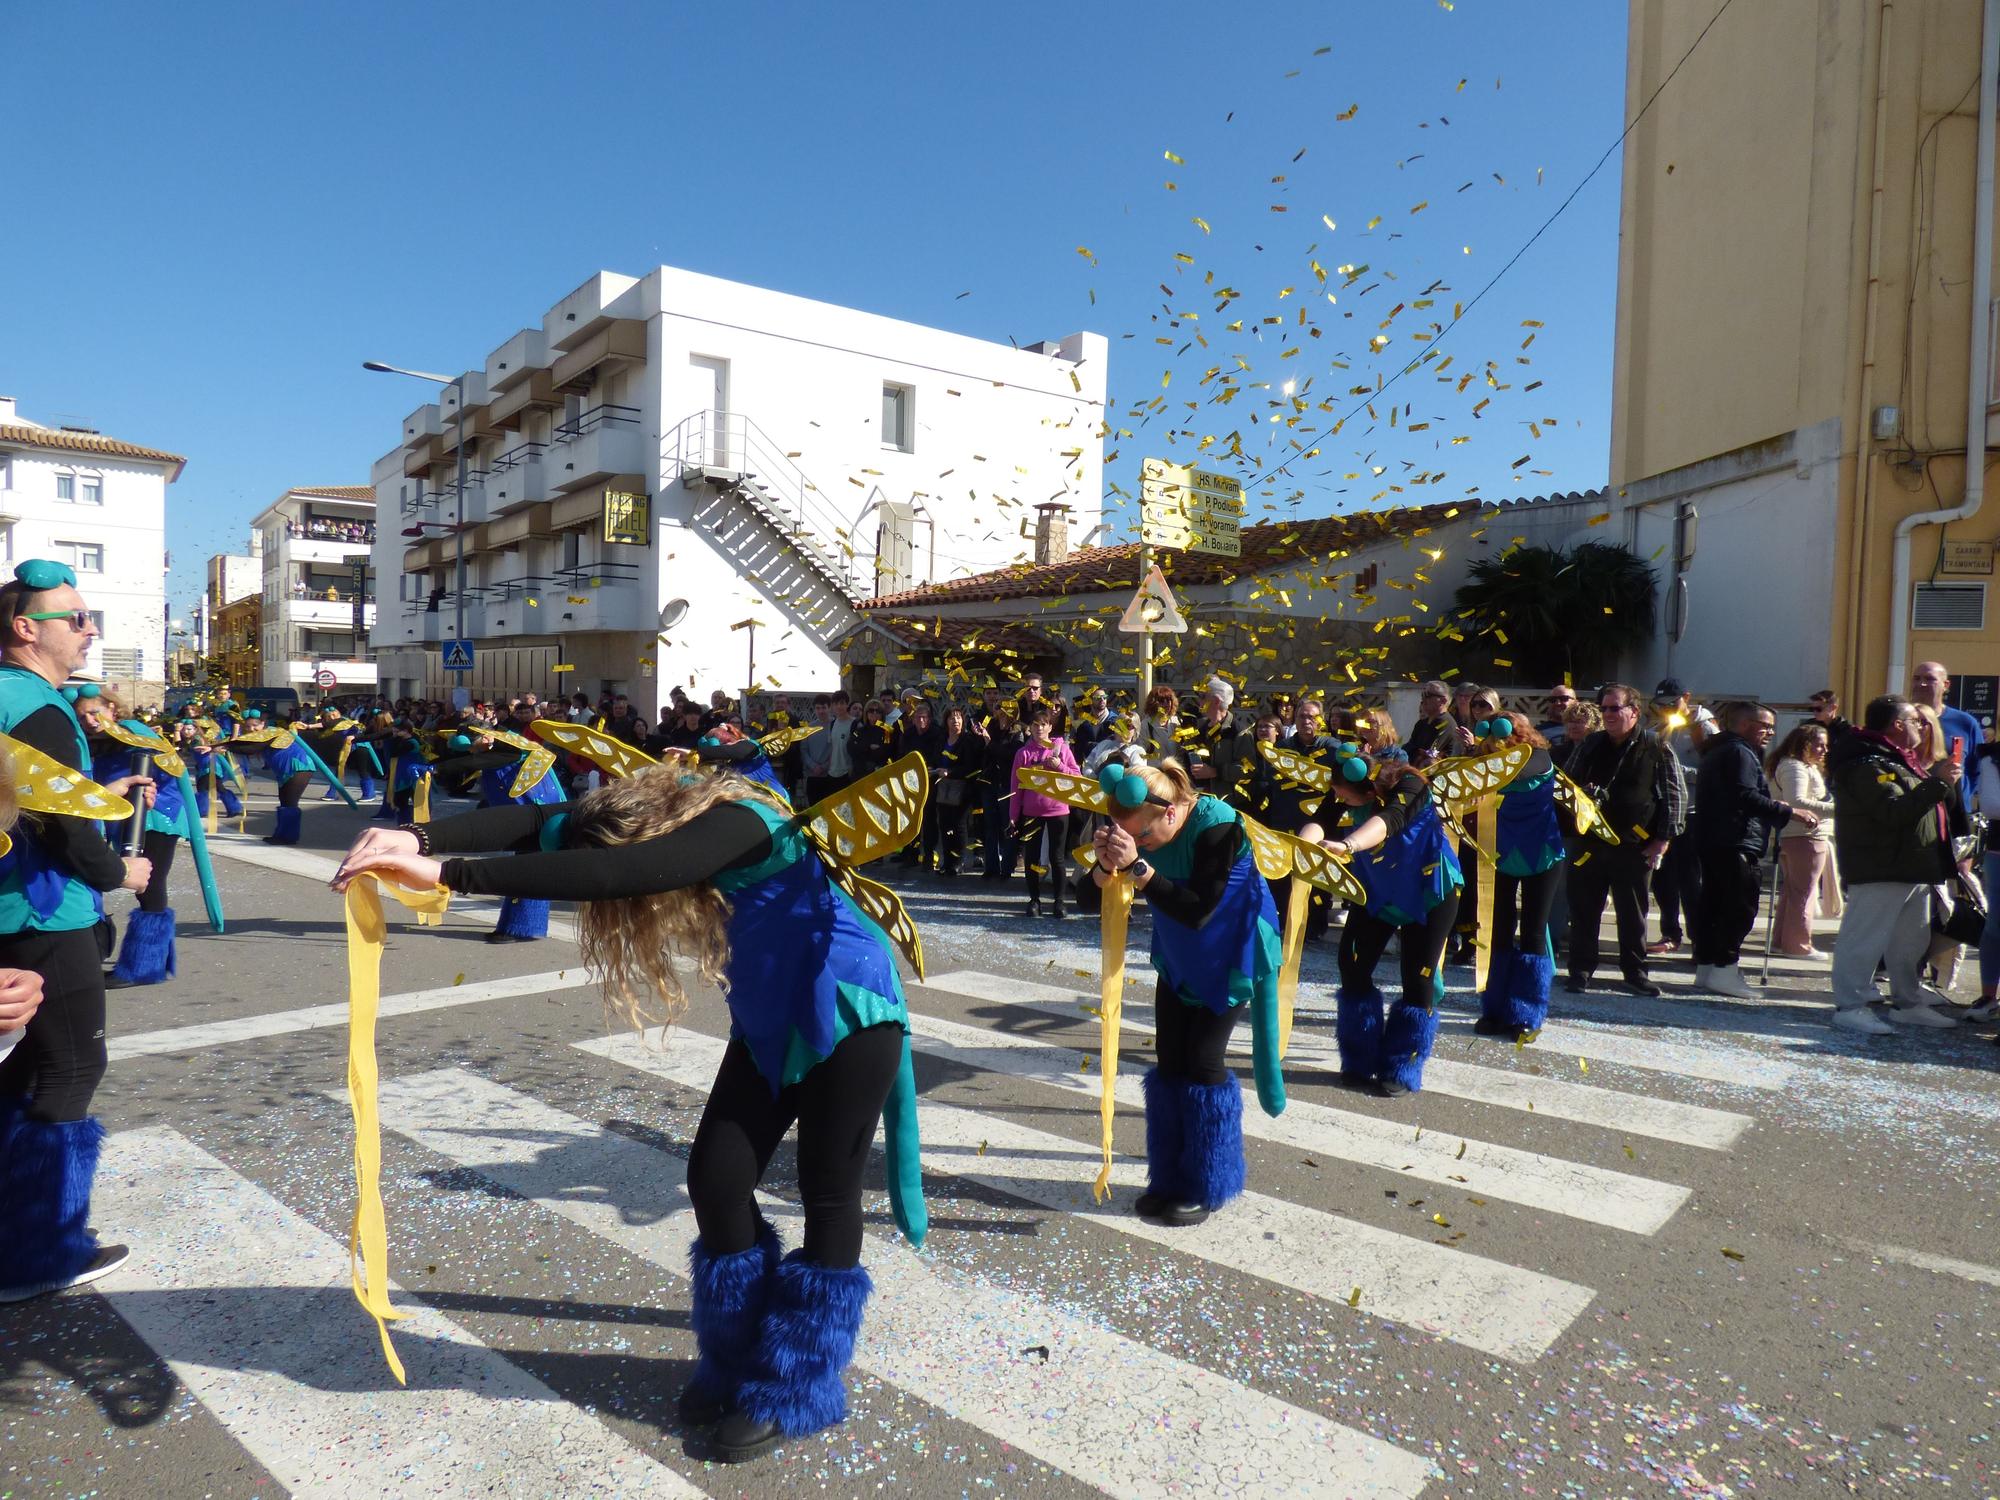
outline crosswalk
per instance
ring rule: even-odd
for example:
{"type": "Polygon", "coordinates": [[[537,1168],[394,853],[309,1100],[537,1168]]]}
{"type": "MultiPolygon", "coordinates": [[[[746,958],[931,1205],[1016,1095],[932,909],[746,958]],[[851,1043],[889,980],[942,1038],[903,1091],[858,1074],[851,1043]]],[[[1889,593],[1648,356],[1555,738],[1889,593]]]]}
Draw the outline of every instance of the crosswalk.
{"type": "MultiPolygon", "coordinates": [[[[1658,1236],[1689,1209],[1688,1163],[1739,1151],[1796,1066],[1752,1036],[1663,1039],[1559,1023],[1522,1054],[1448,1027],[1428,1085],[1458,1112],[1452,1129],[1423,1130],[1408,1100],[1376,1107],[1324,1086],[1334,1050],[1311,1015],[1293,1033],[1293,1102],[1272,1120],[1245,1094],[1251,1191],[1198,1229],[1167,1229],[1131,1215],[1144,1161],[1120,1155],[1107,1203],[1092,1201],[1100,1062],[1081,990],[962,967],[912,989],[913,1044],[921,1075],[946,1080],[919,1109],[929,1193],[1005,1205],[1012,1232],[985,1235],[974,1257],[948,1243],[968,1222],[947,1214],[922,1253],[873,1221],[864,1257],[876,1284],[855,1372],[925,1426],[965,1431],[1099,1493],[1417,1497],[1439,1480],[1443,1433],[1428,1439],[1248,1372],[1226,1351],[1242,1330],[1222,1329],[1219,1346],[1106,1312],[1092,1297],[1045,1279],[1052,1244],[1078,1266],[1116,1251],[1193,1278],[1300,1300],[1330,1331],[1322,1360],[1378,1331],[1533,1376],[1604,1293],[1586,1256],[1553,1273],[1534,1252],[1469,1246],[1444,1211],[1382,1223],[1297,1200],[1275,1160],[1336,1163],[1385,1189],[1532,1225],[1572,1225],[1637,1245],[1658,1236]],[[1636,1163],[1632,1137],[1667,1147],[1660,1170],[1618,1170],[1586,1156],[1636,1163]],[[1576,1131],[1574,1151],[1535,1145],[1536,1116],[1576,1131]],[[1544,1062],[1604,1062],[1598,1076],[1551,1077],[1544,1062]],[[1734,1109],[1672,1096],[1722,1087],[1734,1109]]],[[[604,1421],[423,1297],[398,1290],[394,1337],[411,1379],[398,1391],[349,1292],[346,1244],[288,1206],[268,1167],[232,1163],[165,1124],[118,1132],[107,1146],[96,1214],[100,1231],[141,1247],[130,1272],[103,1284],[105,1298],[231,1437],[296,1495],[707,1494],[718,1487],[679,1433],[604,1421]]],[[[682,1300],[692,1222],[681,1146],[608,1124],[540,1083],[547,1071],[507,1079],[446,1059],[382,1081],[396,1263],[447,1253],[450,1218],[420,1211],[433,1177],[479,1181],[520,1237],[564,1235],[583,1261],[643,1268],[644,1284],[579,1289],[578,1296],[670,1306],[682,1300]],[[398,1154],[444,1171],[396,1173],[398,1154]]],[[[663,1038],[620,1034],[569,1042],[577,1067],[701,1102],[725,1039],[685,1025],[663,1038]]],[[[126,1036],[114,1052],[129,1059],[253,1044],[340,1024],[345,1008],[328,1005],[126,1036]]],[[[583,982],[578,968],[384,998],[384,1023],[454,1005],[481,1005],[583,982]]],[[[1151,1006],[1131,1000],[1120,1077],[1121,1145],[1134,1146],[1151,1006]]],[[[763,1203],[787,1243],[796,1243],[800,1212],[780,1171],[763,1203]]],[[[691,1358],[692,1340],[676,1329],[662,1336],[691,1358]]]]}

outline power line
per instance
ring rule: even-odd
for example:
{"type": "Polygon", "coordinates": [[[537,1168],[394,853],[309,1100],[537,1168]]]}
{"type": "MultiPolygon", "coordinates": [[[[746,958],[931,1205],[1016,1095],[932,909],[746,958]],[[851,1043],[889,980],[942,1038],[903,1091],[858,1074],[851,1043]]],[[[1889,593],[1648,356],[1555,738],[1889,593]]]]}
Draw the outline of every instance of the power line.
{"type": "Polygon", "coordinates": [[[1385,393],[1405,376],[1429,361],[1446,338],[1550,228],[1619,149],[1735,0],[1725,0],[1681,57],[1586,174],[1536,230],[1469,301],[1463,304],[1422,354],[1405,365],[1379,387],[1313,435],[1301,451],[1258,477],[1260,483],[1286,473],[1292,465],[1313,452],[1316,445],[1385,393]]]}

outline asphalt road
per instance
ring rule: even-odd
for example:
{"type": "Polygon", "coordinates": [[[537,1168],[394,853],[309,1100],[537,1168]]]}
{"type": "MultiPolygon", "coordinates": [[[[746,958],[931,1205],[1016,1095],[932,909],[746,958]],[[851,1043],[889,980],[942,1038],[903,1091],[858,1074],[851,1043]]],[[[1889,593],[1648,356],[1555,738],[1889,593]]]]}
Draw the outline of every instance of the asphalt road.
{"type": "MultiPolygon", "coordinates": [[[[217,841],[228,935],[208,933],[184,871],[179,978],[112,997],[113,1066],[97,1106],[109,1129],[95,1222],[135,1259],[97,1287],[0,1311],[0,1496],[977,1494],[1715,1496],[1994,1494],[1995,1134],[2000,1110],[1991,1027],[1866,1039],[1828,1030],[1818,964],[1778,964],[1768,1002],[1694,1001],[1686,964],[1662,966],[1665,1000],[1562,996],[1541,1042],[1522,1049],[1473,1036],[1470,972],[1451,970],[1448,1019],[1425,1094],[1392,1102],[1344,1091],[1331,1080],[1331,945],[1311,952],[1281,1119],[1246,1110],[1251,1194],[1203,1227],[1167,1232],[1130,1217],[1136,1161],[1124,1160],[1111,1204],[1091,1204],[1097,1126],[1096,925],[1021,919],[1020,887],[897,875],[924,934],[930,980],[911,989],[932,1238],[914,1254],[894,1234],[874,1170],[866,1260],[877,1283],[845,1426],[738,1469],[705,1464],[676,1425],[672,1400],[688,1371],[684,1157],[727,1022],[711,992],[662,1044],[612,1035],[571,940],[488,946],[491,911],[456,910],[441,930],[396,921],[383,970],[384,1180],[407,1388],[397,1386],[348,1284],[352,1133],[344,1097],[346,949],[340,902],[323,883],[362,815],[313,804],[303,849],[269,850],[261,801],[247,838],[217,841]]],[[[1131,990],[1123,1058],[1136,1075],[1148,1052],[1147,983],[1131,990]]],[[[767,1180],[775,1223],[797,1242],[789,1151],[767,1180]]],[[[1118,1146],[1137,1154],[1144,1134],[1136,1103],[1120,1106],[1118,1146]]]]}

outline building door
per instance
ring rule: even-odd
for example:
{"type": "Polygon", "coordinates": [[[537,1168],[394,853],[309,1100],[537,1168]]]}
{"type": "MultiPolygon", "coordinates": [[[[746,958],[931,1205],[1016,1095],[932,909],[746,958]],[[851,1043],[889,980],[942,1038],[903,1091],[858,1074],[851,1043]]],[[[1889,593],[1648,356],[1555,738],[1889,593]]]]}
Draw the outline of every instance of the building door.
{"type": "Polygon", "coordinates": [[[713,467],[732,469],[741,467],[737,457],[743,447],[731,421],[728,359],[696,355],[690,358],[707,412],[708,455],[707,462],[713,467]]]}

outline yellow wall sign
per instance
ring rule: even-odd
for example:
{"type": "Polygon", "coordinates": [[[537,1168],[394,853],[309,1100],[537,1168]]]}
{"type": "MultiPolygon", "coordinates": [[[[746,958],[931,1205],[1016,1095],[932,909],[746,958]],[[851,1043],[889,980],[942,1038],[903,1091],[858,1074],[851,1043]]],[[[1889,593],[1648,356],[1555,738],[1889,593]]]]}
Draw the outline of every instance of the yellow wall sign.
{"type": "Polygon", "coordinates": [[[647,495],[606,489],[603,498],[603,540],[607,543],[645,545],[650,544],[650,503],[647,495]]]}

